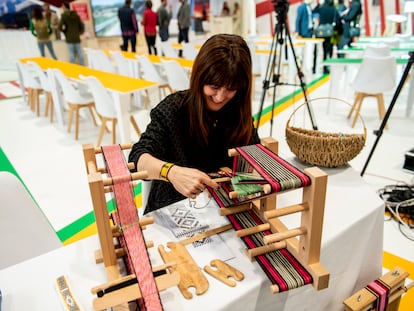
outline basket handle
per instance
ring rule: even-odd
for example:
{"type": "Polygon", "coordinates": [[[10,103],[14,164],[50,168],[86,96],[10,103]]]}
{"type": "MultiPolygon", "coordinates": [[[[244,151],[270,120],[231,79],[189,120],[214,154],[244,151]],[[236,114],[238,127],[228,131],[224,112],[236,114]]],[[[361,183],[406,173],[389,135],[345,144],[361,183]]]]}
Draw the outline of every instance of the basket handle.
{"type": "MultiPolygon", "coordinates": [[[[289,127],[290,125],[290,121],[293,116],[296,112],[298,110],[305,105],[317,100],[330,100],[332,99],[337,100],[351,107],[352,109],[352,105],[342,99],[333,97],[319,97],[310,100],[309,99],[307,103],[305,102],[303,103],[294,109],[294,110],[289,117],[289,118],[287,121],[286,127],[289,127]]],[[[358,116],[362,123],[363,127],[364,134],[364,138],[366,141],[367,131],[366,126],[364,121],[360,113],[358,113],[358,116]]]]}

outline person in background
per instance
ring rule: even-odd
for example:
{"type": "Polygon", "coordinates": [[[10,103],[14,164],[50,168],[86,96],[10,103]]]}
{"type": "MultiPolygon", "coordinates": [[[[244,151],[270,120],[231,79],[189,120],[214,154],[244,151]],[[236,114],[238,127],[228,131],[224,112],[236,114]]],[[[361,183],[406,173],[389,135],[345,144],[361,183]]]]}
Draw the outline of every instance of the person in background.
{"type": "Polygon", "coordinates": [[[32,17],[29,23],[29,28],[31,32],[37,39],[37,43],[42,57],[45,57],[45,48],[46,46],[50,54],[53,59],[57,59],[53,47],[51,39],[50,41],[50,36],[52,33],[52,29],[48,21],[43,15],[42,8],[39,6],[34,6],[32,10],[32,17]]]}
{"type": "Polygon", "coordinates": [[[345,4],[344,5],[344,0],[335,0],[334,2],[334,6],[335,6],[338,13],[339,19],[334,29],[334,36],[333,36],[331,41],[333,45],[334,46],[338,47],[340,41],[343,33],[343,25],[340,18],[342,14],[342,12],[346,10],[347,8],[345,4]]]}
{"type": "MultiPolygon", "coordinates": [[[[333,0],[325,0],[323,4],[321,5],[318,4],[313,11],[314,13],[319,14],[319,25],[326,24],[333,24],[335,29],[335,25],[339,23],[339,15],[336,9],[333,4],[333,0]]],[[[325,37],[323,44],[323,60],[326,60],[328,58],[332,58],[333,52],[333,45],[331,41],[333,37],[325,37]]],[[[327,66],[324,66],[323,71],[326,74],[330,72],[327,66]]]]}
{"type": "Polygon", "coordinates": [[[155,43],[156,43],[156,38],[157,30],[156,32],[157,19],[157,15],[152,9],[152,2],[151,0],[147,0],[146,2],[145,0],[145,5],[146,9],[144,10],[143,15],[141,22],[141,24],[144,28],[144,32],[149,54],[152,54],[157,55],[157,51],[155,43]]]}
{"type": "Polygon", "coordinates": [[[160,6],[157,10],[157,17],[158,31],[161,41],[168,41],[169,37],[169,27],[170,21],[172,17],[172,13],[171,6],[167,9],[167,0],[162,0],[160,6]]]}
{"type": "MultiPolygon", "coordinates": [[[[351,0],[349,8],[342,12],[341,18],[341,22],[343,27],[343,33],[340,41],[338,45],[339,50],[343,49],[351,44],[353,38],[351,37],[350,30],[351,24],[353,25],[357,24],[359,19],[362,14],[362,6],[360,0],[351,0]]],[[[344,57],[344,53],[338,53],[338,57],[344,57]]]]}
{"type": "Polygon", "coordinates": [[[313,35],[313,23],[311,3],[314,1],[312,0],[304,0],[302,4],[299,5],[297,11],[297,15],[295,23],[295,29],[296,35],[297,35],[304,38],[311,38],[313,35]]]}
{"type": "Polygon", "coordinates": [[[250,52],[245,40],[241,36],[226,34],[217,34],[206,40],[195,59],[188,90],[175,92],[169,95],[153,108],[150,114],[151,121],[146,130],[132,148],[128,162],[133,162],[138,171],[147,171],[148,177],[152,182],[147,205],[144,214],[153,211],[188,197],[193,199],[204,190],[206,186],[217,188],[218,184],[209,177],[208,173],[216,172],[222,167],[231,166],[231,159],[227,153],[229,148],[259,143],[260,141],[252,117],[251,87],[252,83],[252,65],[250,52]]]}
{"type": "MultiPolygon", "coordinates": [[[[179,28],[178,39],[178,43],[184,42],[188,43],[189,41],[189,29],[191,22],[190,7],[186,0],[179,0],[181,4],[177,14],[178,30],[179,28]]],[[[182,49],[180,49],[179,52],[179,56],[182,57],[182,49]]]]}
{"type": "Polygon", "coordinates": [[[118,9],[118,16],[120,23],[123,43],[120,47],[122,51],[128,51],[128,44],[130,41],[131,47],[131,51],[136,53],[136,48],[137,38],[136,36],[139,31],[138,25],[135,12],[131,7],[131,0],[125,0],[125,4],[118,9]]]}
{"type": "Polygon", "coordinates": [[[240,6],[238,2],[235,2],[234,4],[233,17],[233,33],[237,35],[242,35],[241,23],[242,19],[242,14],[240,6]]]}
{"type": "Polygon", "coordinates": [[[80,17],[76,12],[70,9],[70,2],[63,2],[63,12],[59,24],[59,30],[64,33],[69,52],[70,63],[76,63],[76,55],[78,58],[80,65],[84,65],[84,59],[81,47],[81,36],[85,30],[85,26],[80,17]]]}
{"type": "Polygon", "coordinates": [[[221,16],[230,16],[230,9],[227,1],[224,1],[223,4],[222,10],[221,12],[221,16]]]}
{"type": "Polygon", "coordinates": [[[56,13],[51,10],[50,11],[50,6],[48,3],[44,3],[43,6],[43,11],[44,15],[48,21],[52,29],[55,39],[56,40],[60,40],[61,38],[59,28],[59,18],[56,13]]]}

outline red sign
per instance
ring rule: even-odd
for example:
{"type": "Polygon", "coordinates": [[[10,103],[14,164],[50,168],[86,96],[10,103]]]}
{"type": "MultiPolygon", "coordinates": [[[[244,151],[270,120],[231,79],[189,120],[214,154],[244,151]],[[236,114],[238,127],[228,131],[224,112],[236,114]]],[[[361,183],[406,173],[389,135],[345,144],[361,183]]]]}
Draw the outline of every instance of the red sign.
{"type": "Polygon", "coordinates": [[[88,10],[87,3],[71,3],[71,8],[78,13],[82,21],[89,21],[89,14],[88,10]]]}

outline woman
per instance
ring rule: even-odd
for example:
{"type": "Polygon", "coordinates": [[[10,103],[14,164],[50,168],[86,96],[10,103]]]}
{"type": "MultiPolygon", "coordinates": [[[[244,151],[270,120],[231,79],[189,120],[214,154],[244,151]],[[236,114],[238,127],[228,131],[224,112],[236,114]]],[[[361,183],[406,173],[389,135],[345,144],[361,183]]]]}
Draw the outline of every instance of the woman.
{"type": "Polygon", "coordinates": [[[218,34],[208,39],[201,48],[195,60],[188,90],[170,94],[151,111],[151,121],[142,137],[133,147],[129,156],[129,162],[134,162],[138,171],[147,171],[149,178],[153,180],[145,213],[155,210],[188,197],[193,199],[208,186],[217,188],[218,184],[206,174],[218,171],[221,167],[230,166],[230,159],[227,154],[229,148],[251,144],[259,143],[259,138],[253,124],[251,102],[251,85],[252,79],[251,58],[248,46],[241,36],[222,34],[218,34]]]}
{"type": "Polygon", "coordinates": [[[149,54],[152,54],[157,55],[157,50],[155,44],[157,31],[156,33],[157,17],[157,13],[152,10],[152,2],[151,0],[147,0],[145,3],[146,8],[143,13],[143,17],[141,23],[143,25],[144,29],[145,36],[149,54]]]}
{"type": "Polygon", "coordinates": [[[45,47],[47,47],[52,58],[57,60],[50,37],[52,33],[52,29],[49,22],[43,15],[42,8],[39,6],[34,6],[32,12],[32,18],[29,25],[32,34],[37,37],[37,41],[41,56],[45,58],[45,47]]]}

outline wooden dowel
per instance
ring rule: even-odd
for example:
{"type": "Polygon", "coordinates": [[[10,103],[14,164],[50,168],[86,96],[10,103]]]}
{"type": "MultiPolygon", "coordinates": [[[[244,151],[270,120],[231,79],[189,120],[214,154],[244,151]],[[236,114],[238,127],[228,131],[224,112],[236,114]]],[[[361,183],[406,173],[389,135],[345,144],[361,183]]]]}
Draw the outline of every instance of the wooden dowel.
{"type": "Polygon", "coordinates": [[[211,179],[217,183],[226,182],[231,181],[231,178],[229,177],[221,177],[217,178],[211,179]]]}
{"type": "Polygon", "coordinates": [[[221,216],[225,216],[237,213],[246,211],[251,209],[252,208],[250,203],[245,203],[247,204],[244,204],[236,206],[224,208],[220,208],[219,212],[221,216]]]}
{"type": "Polygon", "coordinates": [[[303,235],[307,233],[307,232],[306,228],[302,227],[298,227],[300,228],[291,229],[283,232],[272,233],[274,234],[264,236],[262,241],[266,244],[270,244],[276,242],[285,240],[299,235],[303,235]]]}
{"type": "MultiPolygon", "coordinates": [[[[119,144],[121,148],[121,150],[131,149],[132,148],[132,144],[119,144]]],[[[95,147],[94,150],[96,154],[102,153],[102,151],[101,147],[95,147]]]]}
{"type": "Polygon", "coordinates": [[[232,148],[234,149],[229,149],[228,152],[229,157],[233,157],[239,155],[239,154],[236,149],[232,148]]]}
{"type": "MultiPolygon", "coordinates": [[[[141,171],[139,172],[131,173],[131,180],[145,179],[149,177],[148,176],[147,171],[141,171]]],[[[103,182],[104,186],[108,186],[113,185],[113,178],[107,178],[103,180],[103,182]]]]}
{"type": "Polygon", "coordinates": [[[295,213],[304,211],[309,209],[309,207],[307,203],[301,203],[303,204],[299,204],[281,208],[271,210],[267,211],[264,212],[264,218],[267,220],[273,218],[287,215],[295,213]]]}
{"type": "Polygon", "coordinates": [[[212,235],[216,234],[232,229],[232,225],[230,224],[228,224],[223,226],[209,230],[193,236],[187,239],[183,240],[182,239],[179,243],[183,245],[187,245],[199,240],[203,239],[212,235]]]}
{"type": "Polygon", "coordinates": [[[263,224],[248,228],[239,230],[237,231],[236,232],[237,237],[241,237],[240,238],[245,236],[250,235],[267,230],[270,230],[270,224],[266,223],[264,224],[263,224]]]}
{"type": "Polygon", "coordinates": [[[255,248],[246,250],[247,255],[252,262],[254,259],[254,257],[261,255],[277,250],[281,249],[286,248],[286,244],[287,245],[285,241],[281,241],[281,242],[271,244],[257,247],[255,248]]]}

